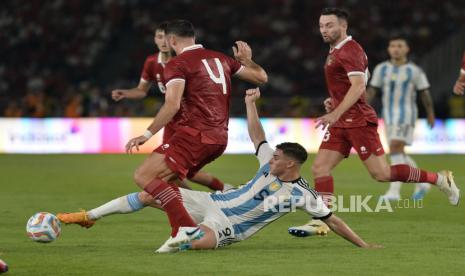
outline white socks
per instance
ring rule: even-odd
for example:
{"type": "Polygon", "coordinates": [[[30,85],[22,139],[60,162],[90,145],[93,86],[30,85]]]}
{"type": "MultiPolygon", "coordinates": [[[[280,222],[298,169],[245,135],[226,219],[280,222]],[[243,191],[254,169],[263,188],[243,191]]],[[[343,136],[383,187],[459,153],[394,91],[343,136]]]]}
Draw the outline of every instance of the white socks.
{"type": "Polygon", "coordinates": [[[145,207],[143,203],[140,200],[138,196],[138,192],[130,194],[115,199],[102,205],[87,212],[87,215],[90,220],[97,220],[105,216],[113,214],[123,214],[135,212],[145,207]]]}

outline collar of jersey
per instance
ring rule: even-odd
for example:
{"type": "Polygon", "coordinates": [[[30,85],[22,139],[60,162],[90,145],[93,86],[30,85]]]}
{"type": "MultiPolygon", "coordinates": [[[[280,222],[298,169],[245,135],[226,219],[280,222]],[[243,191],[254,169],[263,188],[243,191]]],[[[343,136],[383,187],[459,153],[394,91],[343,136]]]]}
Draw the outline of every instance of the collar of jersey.
{"type": "Polygon", "coordinates": [[[287,183],[291,183],[293,184],[298,182],[302,180],[303,179],[300,175],[300,177],[294,180],[290,181],[284,181],[278,178],[277,178],[280,182],[287,183]]]}
{"type": "Polygon", "coordinates": [[[352,40],[352,36],[349,36],[335,46],[334,49],[339,49],[345,44],[349,41],[352,40]]]}
{"type": "Polygon", "coordinates": [[[203,48],[203,45],[201,44],[196,44],[189,46],[182,49],[181,53],[183,53],[183,52],[196,49],[203,48]]]}

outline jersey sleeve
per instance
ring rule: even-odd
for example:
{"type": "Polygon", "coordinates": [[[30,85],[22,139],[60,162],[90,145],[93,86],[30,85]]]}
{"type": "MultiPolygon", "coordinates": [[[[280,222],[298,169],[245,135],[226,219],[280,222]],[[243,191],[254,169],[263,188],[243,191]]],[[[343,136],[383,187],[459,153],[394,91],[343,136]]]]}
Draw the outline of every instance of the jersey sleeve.
{"type": "Polygon", "coordinates": [[[141,80],[147,82],[155,81],[153,78],[153,74],[152,69],[151,62],[150,58],[147,58],[144,63],[144,64],[141,75],[141,80]]]}
{"type": "Polygon", "coordinates": [[[342,65],[348,76],[355,75],[361,75],[365,76],[367,69],[367,59],[366,55],[361,47],[351,46],[342,51],[340,55],[340,61],[342,65]]]}
{"type": "Polygon", "coordinates": [[[418,74],[415,80],[415,88],[420,91],[426,89],[430,87],[430,85],[426,76],[426,75],[423,70],[419,68],[418,70],[418,74]]]}
{"type": "Polygon", "coordinates": [[[292,193],[294,197],[297,197],[296,200],[299,204],[297,204],[297,208],[302,210],[306,212],[311,215],[315,219],[324,219],[329,218],[332,214],[331,210],[325,205],[322,198],[316,191],[312,189],[307,186],[305,187],[300,184],[296,184],[296,185],[293,189],[292,193]]]}
{"type": "Polygon", "coordinates": [[[382,81],[381,70],[381,66],[379,65],[377,65],[374,70],[373,73],[372,77],[370,81],[370,86],[377,88],[382,88],[382,81]]]}
{"type": "Polygon", "coordinates": [[[229,57],[230,56],[225,56],[226,61],[231,71],[231,75],[235,75],[239,73],[244,67],[242,64],[233,58],[229,57]]]}
{"type": "Polygon", "coordinates": [[[185,81],[186,79],[186,70],[182,64],[178,59],[175,58],[168,62],[165,67],[164,72],[165,87],[168,87],[170,83],[178,81],[185,81]]]}
{"type": "Polygon", "coordinates": [[[270,161],[273,156],[274,152],[274,151],[270,146],[267,141],[262,141],[258,146],[256,151],[256,155],[259,162],[260,166],[261,167],[270,161]]]}

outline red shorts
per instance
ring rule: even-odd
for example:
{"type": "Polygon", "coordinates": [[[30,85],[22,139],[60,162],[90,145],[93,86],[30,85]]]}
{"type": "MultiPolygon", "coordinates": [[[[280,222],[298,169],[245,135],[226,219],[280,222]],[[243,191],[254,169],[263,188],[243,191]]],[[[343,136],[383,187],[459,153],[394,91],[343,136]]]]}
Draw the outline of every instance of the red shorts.
{"type": "Polygon", "coordinates": [[[352,128],[340,128],[334,127],[328,129],[323,138],[320,148],[329,150],[338,151],[346,157],[349,155],[352,147],[356,150],[361,160],[363,161],[370,157],[372,153],[377,156],[385,154],[377,130],[377,126],[373,124],[368,124],[367,126],[352,128]]]}
{"type": "Polygon", "coordinates": [[[212,144],[206,144],[202,142],[202,136],[199,130],[181,128],[177,128],[172,135],[157,148],[153,151],[165,155],[165,161],[170,169],[177,174],[181,180],[185,178],[194,176],[200,169],[220,156],[221,156],[226,148],[226,145],[212,144]]]}

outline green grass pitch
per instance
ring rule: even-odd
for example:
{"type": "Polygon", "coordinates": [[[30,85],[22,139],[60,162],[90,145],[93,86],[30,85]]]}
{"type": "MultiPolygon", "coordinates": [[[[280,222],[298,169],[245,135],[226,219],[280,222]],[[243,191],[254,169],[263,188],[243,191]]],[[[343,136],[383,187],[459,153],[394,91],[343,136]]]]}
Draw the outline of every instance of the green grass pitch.
{"type": "MultiPolygon", "coordinates": [[[[303,212],[292,213],[275,222],[248,240],[218,250],[185,252],[167,255],[154,254],[154,250],[168,238],[169,228],[165,215],[158,210],[147,208],[135,214],[119,215],[103,218],[92,229],[82,229],[77,226],[62,226],[62,234],[57,241],[49,244],[34,243],[25,235],[25,227],[28,217],[39,211],[58,212],[92,208],[116,197],[138,190],[132,180],[132,172],[145,156],[109,155],[0,155],[0,258],[9,263],[10,269],[7,275],[226,275],[311,275],[334,274],[359,275],[401,274],[410,275],[452,275],[465,274],[465,211],[463,205],[456,207],[450,206],[445,196],[436,189],[432,189],[423,202],[423,208],[397,208],[391,213],[338,213],[346,222],[367,241],[384,244],[385,249],[369,250],[359,249],[332,233],[325,237],[294,238],[287,233],[287,227],[304,223],[310,218],[303,212]]],[[[388,186],[371,180],[357,156],[352,156],[334,171],[336,194],[380,195],[388,186]]],[[[225,181],[236,185],[246,182],[254,173],[258,165],[252,155],[226,155],[211,164],[205,169],[225,181]]],[[[465,189],[464,155],[424,155],[414,157],[422,167],[430,170],[448,168],[454,171],[459,188],[465,189]]],[[[402,195],[407,198],[411,195],[414,186],[406,183],[403,187],[402,195]]],[[[310,166],[313,155],[303,168],[304,174],[310,181],[310,166]]]]}

